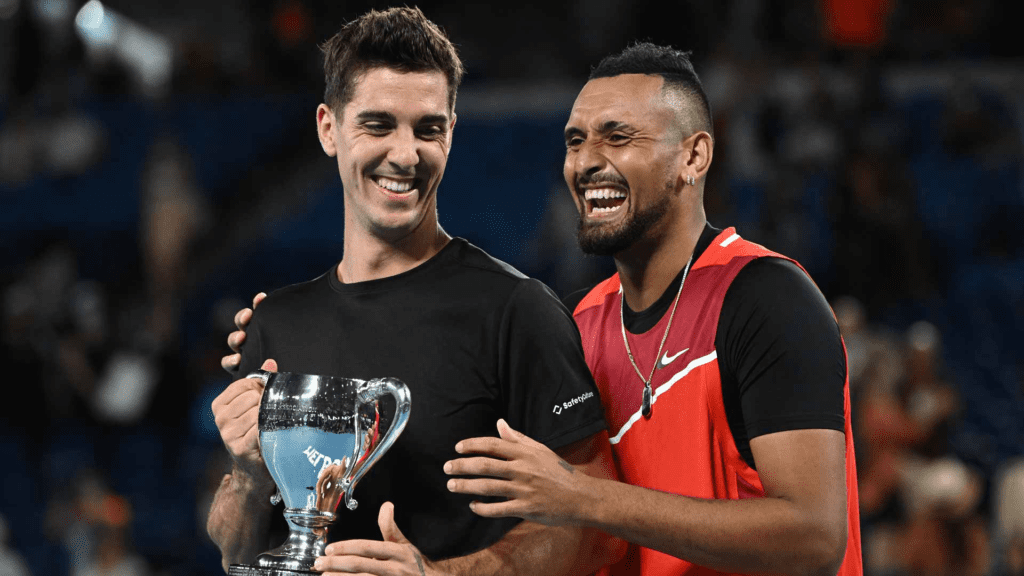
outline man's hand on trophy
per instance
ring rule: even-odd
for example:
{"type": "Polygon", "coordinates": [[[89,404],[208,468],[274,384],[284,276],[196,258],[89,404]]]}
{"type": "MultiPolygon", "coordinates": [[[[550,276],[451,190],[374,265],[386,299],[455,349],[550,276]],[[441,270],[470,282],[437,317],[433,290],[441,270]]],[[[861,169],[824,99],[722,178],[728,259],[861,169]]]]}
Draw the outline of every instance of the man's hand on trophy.
{"type": "Polygon", "coordinates": [[[334,514],[344,493],[344,477],[349,468],[350,460],[349,456],[344,456],[338,464],[330,464],[320,470],[315,488],[316,499],[315,504],[316,509],[330,514],[334,514]]]}
{"type": "MultiPolygon", "coordinates": [[[[274,483],[261,456],[258,440],[258,421],[259,407],[264,387],[263,381],[257,379],[243,378],[231,383],[212,403],[214,418],[222,439],[233,461],[233,476],[240,472],[248,477],[235,479],[242,481],[247,480],[253,482],[255,487],[274,483]]],[[[276,361],[269,359],[262,364],[262,370],[277,372],[276,361]]]]}
{"type": "Polygon", "coordinates": [[[378,522],[384,541],[360,540],[349,540],[332,543],[325,548],[326,555],[317,559],[313,567],[327,576],[350,575],[354,573],[378,576],[434,576],[440,573],[403,534],[394,521],[394,505],[390,502],[385,502],[380,508],[378,522]]]}
{"type": "Polygon", "coordinates": [[[475,501],[469,506],[476,514],[486,517],[516,517],[551,526],[573,524],[582,503],[581,498],[590,491],[587,485],[593,478],[579,471],[548,447],[513,429],[501,418],[497,426],[500,438],[480,437],[460,441],[456,446],[456,452],[467,456],[444,463],[444,472],[454,476],[477,476],[481,478],[450,478],[447,485],[450,492],[504,498],[508,500],[487,503],[475,501]]]}
{"type": "Polygon", "coordinates": [[[241,360],[240,348],[245,339],[245,331],[251,319],[254,310],[262,300],[267,297],[265,293],[261,292],[254,297],[252,308],[245,308],[237,312],[234,317],[234,322],[237,328],[237,330],[228,335],[227,342],[230,348],[235,353],[222,357],[221,364],[223,369],[232,374],[237,370],[241,360]]]}

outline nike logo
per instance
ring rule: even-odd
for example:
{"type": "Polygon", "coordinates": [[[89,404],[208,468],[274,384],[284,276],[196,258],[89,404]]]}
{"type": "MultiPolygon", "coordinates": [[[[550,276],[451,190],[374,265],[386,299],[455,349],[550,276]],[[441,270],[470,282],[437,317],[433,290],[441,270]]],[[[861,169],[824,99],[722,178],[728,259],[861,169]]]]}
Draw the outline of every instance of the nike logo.
{"type": "MultiPolygon", "coordinates": [[[[717,351],[713,350],[708,354],[702,357],[692,360],[681,370],[672,376],[664,383],[659,386],[654,392],[652,400],[652,404],[656,404],[661,396],[668,392],[678,383],[694,370],[699,367],[707,364],[717,359],[717,351]]],[[[621,427],[617,433],[609,439],[610,444],[614,445],[619,443],[628,430],[642,418],[642,410],[638,408],[626,421],[621,427]]],[[[685,350],[672,358],[674,358],[687,351],[685,350]]],[[[611,434],[611,425],[609,428],[609,434],[611,434]]]]}
{"type": "Polygon", "coordinates": [[[658,369],[663,368],[667,366],[676,359],[683,354],[689,350],[689,348],[687,348],[671,356],[669,356],[667,352],[663,355],[659,362],[658,369]]]}

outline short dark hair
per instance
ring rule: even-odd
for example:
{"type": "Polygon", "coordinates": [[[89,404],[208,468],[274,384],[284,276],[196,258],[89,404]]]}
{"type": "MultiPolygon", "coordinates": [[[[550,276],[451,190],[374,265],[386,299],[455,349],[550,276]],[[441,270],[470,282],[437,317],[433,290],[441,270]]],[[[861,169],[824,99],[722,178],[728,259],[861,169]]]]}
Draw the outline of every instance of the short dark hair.
{"type": "Polygon", "coordinates": [[[637,42],[619,53],[602,59],[597,66],[592,69],[589,79],[607,78],[625,74],[641,74],[661,76],[664,80],[664,89],[682,92],[698,105],[696,117],[699,127],[713,136],[712,114],[709,102],[690,59],[691,52],[678,50],[670,46],[661,46],[648,42],[637,42]]]}
{"type": "Polygon", "coordinates": [[[381,11],[373,10],[346,24],[320,47],[324,55],[325,102],[337,112],[352,99],[356,80],[363,73],[372,68],[384,67],[406,72],[440,71],[444,74],[448,83],[448,101],[450,111],[454,108],[456,93],[465,71],[464,67],[453,44],[439,27],[427,18],[419,8],[397,7],[381,11]]]}

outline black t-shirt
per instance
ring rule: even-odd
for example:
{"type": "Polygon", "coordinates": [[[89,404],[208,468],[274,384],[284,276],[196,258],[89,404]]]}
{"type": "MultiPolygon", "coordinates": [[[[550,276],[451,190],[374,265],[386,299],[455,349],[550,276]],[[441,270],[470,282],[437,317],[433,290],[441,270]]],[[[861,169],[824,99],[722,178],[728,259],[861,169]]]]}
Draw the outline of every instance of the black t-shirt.
{"type": "Polygon", "coordinates": [[[465,438],[496,435],[496,420],[504,417],[511,426],[554,449],[595,434],[607,427],[596,386],[584,360],[579,333],[570,315],[551,290],[461,239],[455,238],[430,260],[409,271],[387,278],[352,284],[340,283],[333,267],[318,279],[276,290],[257,308],[247,332],[239,374],[247,374],[272,357],[281,371],[360,378],[394,377],[408,384],[413,402],[408,425],[395,444],[360,481],[353,494],[360,506],[353,512],[339,506],[339,517],[330,530],[330,539],[381,539],[376,517],[382,502],[394,501],[396,525],[424,554],[433,559],[463,555],[489,546],[518,522],[514,519],[489,520],[476,515],[468,507],[474,497],[449,493],[442,465],[457,456],[453,446],[465,438]]]}
{"type": "MultiPolygon", "coordinates": [[[[831,429],[843,431],[845,423],[843,390],[846,376],[846,359],[838,326],[826,300],[812,280],[796,264],[779,258],[765,257],[750,262],[738,273],[726,293],[719,320],[715,341],[720,371],[725,412],[738,449],[747,464],[756,469],[749,443],[750,439],[769,433],[800,429],[831,429]]],[[[676,295],[682,275],[681,271],[655,304],[638,313],[624,307],[625,328],[634,335],[652,329],[669,309],[676,295]]],[[[707,224],[693,252],[695,262],[721,231],[707,224]]],[[[563,301],[571,311],[590,289],[570,293],[563,301]]]]}

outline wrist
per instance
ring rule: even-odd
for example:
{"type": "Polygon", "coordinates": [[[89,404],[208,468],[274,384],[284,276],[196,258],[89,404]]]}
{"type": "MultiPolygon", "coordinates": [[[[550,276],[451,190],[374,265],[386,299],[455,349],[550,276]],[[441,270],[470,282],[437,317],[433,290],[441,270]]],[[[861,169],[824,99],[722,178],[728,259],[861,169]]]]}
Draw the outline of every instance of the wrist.
{"type": "Polygon", "coordinates": [[[254,474],[234,464],[230,476],[230,488],[244,498],[271,508],[270,499],[278,488],[268,473],[261,474],[254,474]]]}
{"type": "Polygon", "coordinates": [[[608,489],[618,481],[584,475],[580,488],[578,501],[574,507],[574,512],[577,516],[575,524],[587,528],[600,528],[606,524],[608,508],[616,496],[610,493],[608,489]]]}
{"type": "Polygon", "coordinates": [[[452,576],[452,574],[443,568],[437,563],[431,561],[421,554],[419,555],[423,565],[421,569],[424,576],[452,576]]]}

